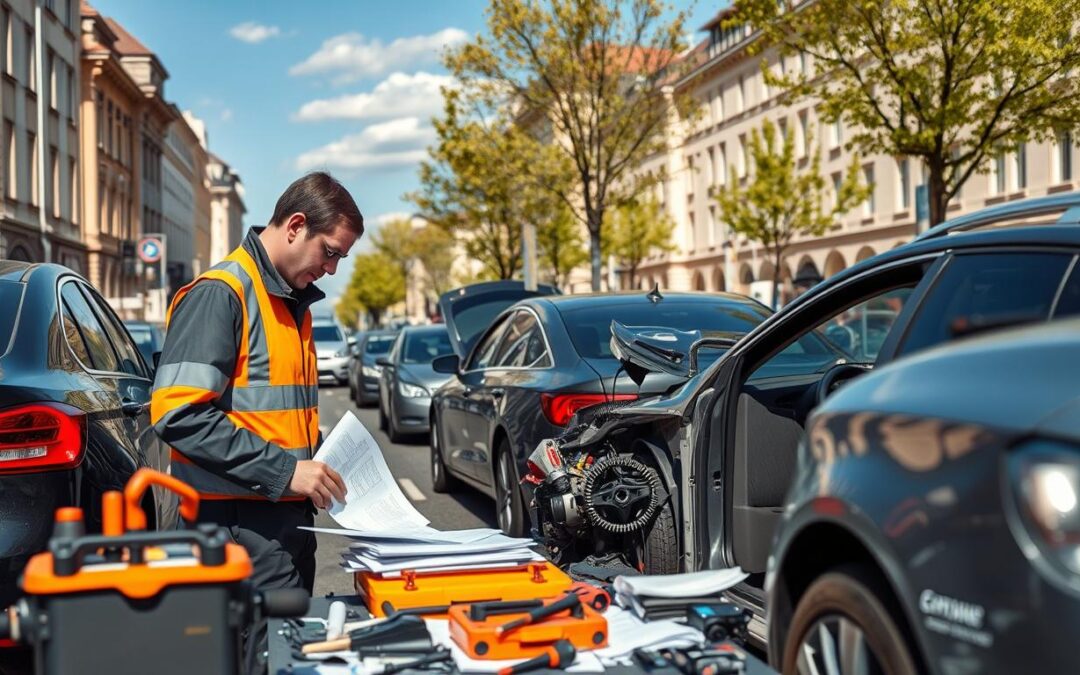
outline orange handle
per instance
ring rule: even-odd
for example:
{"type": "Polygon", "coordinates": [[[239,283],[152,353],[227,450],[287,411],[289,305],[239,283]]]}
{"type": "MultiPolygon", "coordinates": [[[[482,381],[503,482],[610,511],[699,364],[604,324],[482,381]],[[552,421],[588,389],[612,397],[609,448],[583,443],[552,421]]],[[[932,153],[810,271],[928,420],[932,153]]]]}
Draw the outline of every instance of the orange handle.
{"type": "Polygon", "coordinates": [[[123,495],[118,491],[107,491],[102,496],[102,534],[107,537],[116,537],[124,534],[124,510],[123,495]]]}
{"type": "Polygon", "coordinates": [[[124,491],[127,530],[145,530],[147,526],[146,514],[141,507],[142,497],[149,487],[156,484],[175,493],[181,498],[180,511],[182,517],[189,521],[194,521],[197,517],[199,505],[199,495],[193,487],[169,475],[147,468],[141,468],[129,480],[124,491]]]}

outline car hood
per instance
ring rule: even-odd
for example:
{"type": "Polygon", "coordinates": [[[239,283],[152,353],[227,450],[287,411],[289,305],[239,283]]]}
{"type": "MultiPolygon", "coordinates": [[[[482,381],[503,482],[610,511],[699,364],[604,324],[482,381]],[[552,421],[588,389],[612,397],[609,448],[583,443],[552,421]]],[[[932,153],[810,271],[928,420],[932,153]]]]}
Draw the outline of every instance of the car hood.
{"type": "Polygon", "coordinates": [[[340,351],[345,349],[346,345],[345,341],[338,341],[336,342],[316,342],[315,344],[317,356],[319,358],[330,358],[335,356],[340,351]]]}
{"type": "Polygon", "coordinates": [[[449,380],[452,376],[442,373],[438,373],[433,370],[430,363],[424,364],[401,364],[399,367],[399,379],[412,383],[419,384],[425,388],[430,392],[433,392],[449,380]]]}

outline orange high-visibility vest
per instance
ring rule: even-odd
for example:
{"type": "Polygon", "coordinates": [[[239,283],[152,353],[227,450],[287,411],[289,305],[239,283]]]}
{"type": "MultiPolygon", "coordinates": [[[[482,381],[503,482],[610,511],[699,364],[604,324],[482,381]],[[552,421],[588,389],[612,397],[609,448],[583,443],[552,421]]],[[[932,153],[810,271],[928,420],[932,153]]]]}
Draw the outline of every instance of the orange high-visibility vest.
{"type": "MultiPolygon", "coordinates": [[[[268,293],[255,261],[242,246],[177,292],[169,308],[166,319],[167,326],[177,305],[195,285],[206,280],[217,280],[225,283],[236,293],[242,309],[243,325],[235,369],[230,378],[221,382],[202,364],[176,364],[167,381],[154,388],[151,403],[151,418],[153,425],[170,412],[183,406],[208,402],[223,411],[233,424],[279,446],[299,460],[311,459],[319,434],[318,411],[318,375],[310,312],[306,312],[299,328],[285,300],[268,293]]],[[[173,447],[171,452],[173,476],[193,486],[204,499],[267,499],[253,490],[198,466],[173,447]]],[[[302,500],[303,496],[285,496],[281,499],[302,500]]]]}

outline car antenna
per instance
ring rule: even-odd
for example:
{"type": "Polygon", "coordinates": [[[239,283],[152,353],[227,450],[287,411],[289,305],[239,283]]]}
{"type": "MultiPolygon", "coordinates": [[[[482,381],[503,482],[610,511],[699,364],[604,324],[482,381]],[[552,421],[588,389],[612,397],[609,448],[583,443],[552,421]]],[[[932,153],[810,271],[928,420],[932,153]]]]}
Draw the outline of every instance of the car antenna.
{"type": "Polygon", "coordinates": [[[664,299],[660,292],[658,283],[655,283],[653,289],[647,294],[647,298],[654,304],[664,299]]]}

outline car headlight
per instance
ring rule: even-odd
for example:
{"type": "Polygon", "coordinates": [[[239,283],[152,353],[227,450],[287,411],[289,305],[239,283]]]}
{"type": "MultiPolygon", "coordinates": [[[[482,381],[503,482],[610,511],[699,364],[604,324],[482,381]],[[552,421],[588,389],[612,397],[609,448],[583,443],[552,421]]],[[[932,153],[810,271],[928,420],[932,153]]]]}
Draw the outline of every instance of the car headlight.
{"type": "Polygon", "coordinates": [[[368,366],[364,365],[366,366],[362,366],[362,373],[365,377],[374,378],[379,378],[381,375],[381,369],[372,366],[368,366]]]}
{"type": "Polygon", "coordinates": [[[349,348],[345,347],[335,352],[334,356],[337,358],[341,358],[349,356],[350,352],[349,348]]]}
{"type": "Polygon", "coordinates": [[[427,390],[424,387],[403,381],[399,381],[399,390],[403,396],[410,398],[425,397],[429,395],[427,390]]]}
{"type": "Polygon", "coordinates": [[[1080,448],[1061,443],[1046,441],[1034,441],[1012,452],[1007,461],[1009,481],[1016,510],[1014,519],[1021,529],[1013,532],[1026,556],[1034,562],[1042,559],[1048,562],[1054,578],[1064,581],[1071,586],[1080,590],[1080,448]]]}

